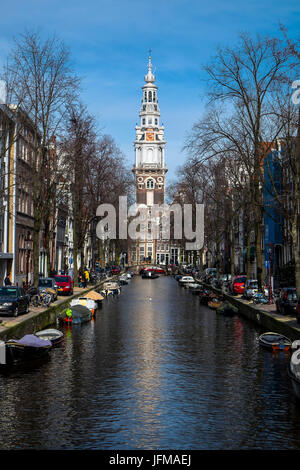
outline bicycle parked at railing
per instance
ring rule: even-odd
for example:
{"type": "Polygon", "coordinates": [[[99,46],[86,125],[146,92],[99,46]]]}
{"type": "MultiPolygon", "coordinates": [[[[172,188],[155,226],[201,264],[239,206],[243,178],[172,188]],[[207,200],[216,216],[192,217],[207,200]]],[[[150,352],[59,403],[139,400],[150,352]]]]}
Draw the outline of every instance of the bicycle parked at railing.
{"type": "Polygon", "coordinates": [[[52,298],[50,294],[44,291],[39,292],[41,293],[36,294],[31,297],[31,303],[34,307],[38,307],[40,306],[45,307],[49,307],[51,303],[52,298]]]}

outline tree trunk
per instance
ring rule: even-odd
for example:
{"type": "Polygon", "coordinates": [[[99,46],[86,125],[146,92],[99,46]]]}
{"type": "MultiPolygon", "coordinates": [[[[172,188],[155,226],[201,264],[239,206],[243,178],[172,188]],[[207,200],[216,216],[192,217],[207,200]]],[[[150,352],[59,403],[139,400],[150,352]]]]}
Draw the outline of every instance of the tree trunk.
{"type": "Polygon", "coordinates": [[[39,276],[39,267],[40,245],[40,234],[41,222],[40,218],[35,215],[34,219],[33,236],[33,284],[36,288],[38,286],[39,276]]]}

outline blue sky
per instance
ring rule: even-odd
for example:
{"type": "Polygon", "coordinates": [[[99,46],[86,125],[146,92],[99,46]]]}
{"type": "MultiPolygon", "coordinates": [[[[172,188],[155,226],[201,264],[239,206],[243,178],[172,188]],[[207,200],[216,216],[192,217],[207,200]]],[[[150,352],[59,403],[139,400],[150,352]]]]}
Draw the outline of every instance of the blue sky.
{"type": "Polygon", "coordinates": [[[205,92],[202,68],[214,54],[217,45],[232,45],[237,42],[238,32],[244,32],[281,37],[279,26],[280,21],[287,27],[292,38],[300,37],[300,0],[249,0],[245,2],[238,0],[227,1],[215,0],[164,0],[156,1],[134,0],[14,0],[8,3],[2,0],[0,22],[0,64],[5,59],[14,35],[23,32],[25,28],[40,28],[42,34],[46,36],[55,32],[70,49],[75,70],[82,78],[82,99],[91,113],[95,115],[103,132],[111,135],[125,155],[130,168],[134,160],[133,144],[141,97],[141,89],[147,67],[148,49],[152,48],[152,59],[157,81],[161,120],[165,124],[166,148],[166,162],[169,168],[168,181],[175,179],[176,169],[186,159],[182,149],[184,141],[194,122],[201,117],[205,92]]]}

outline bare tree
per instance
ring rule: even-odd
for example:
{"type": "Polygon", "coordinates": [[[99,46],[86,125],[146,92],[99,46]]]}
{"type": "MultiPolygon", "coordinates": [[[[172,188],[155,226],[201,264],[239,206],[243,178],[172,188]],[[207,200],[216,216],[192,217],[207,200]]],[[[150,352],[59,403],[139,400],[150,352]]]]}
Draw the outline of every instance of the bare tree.
{"type": "Polygon", "coordinates": [[[221,114],[214,110],[208,119],[201,121],[199,126],[194,127],[192,135],[187,144],[188,148],[202,161],[212,158],[221,158],[225,155],[236,155],[247,170],[250,183],[251,199],[254,219],[257,272],[257,277],[260,289],[262,284],[263,257],[262,244],[263,202],[261,189],[262,185],[262,172],[263,146],[265,141],[273,141],[281,132],[281,123],[274,129],[271,137],[269,122],[271,105],[274,95],[287,79],[286,73],[289,63],[289,53],[279,40],[257,37],[253,40],[249,35],[241,34],[239,38],[239,44],[233,48],[219,48],[218,52],[212,63],[205,67],[210,85],[209,94],[209,104],[225,106],[225,118],[220,119],[221,114]]]}
{"type": "Polygon", "coordinates": [[[8,102],[14,104],[17,115],[25,114],[33,122],[35,149],[31,158],[32,178],[31,185],[34,213],[33,242],[33,257],[34,285],[38,284],[40,243],[40,233],[42,228],[45,209],[52,203],[50,185],[55,183],[56,164],[49,151],[52,139],[61,132],[65,125],[67,107],[76,100],[79,81],[73,72],[70,63],[69,51],[63,43],[54,36],[50,38],[43,40],[40,34],[35,32],[26,32],[15,39],[14,44],[5,65],[3,77],[7,85],[8,95],[8,102]]]}

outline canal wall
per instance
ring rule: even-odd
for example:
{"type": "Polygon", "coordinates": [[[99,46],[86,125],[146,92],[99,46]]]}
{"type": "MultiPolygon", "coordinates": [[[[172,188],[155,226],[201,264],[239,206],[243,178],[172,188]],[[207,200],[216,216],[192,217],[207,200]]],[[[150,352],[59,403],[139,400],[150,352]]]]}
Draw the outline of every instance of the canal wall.
{"type": "Polygon", "coordinates": [[[60,313],[69,306],[70,300],[74,299],[100,287],[105,282],[115,278],[110,278],[104,280],[93,286],[83,290],[71,296],[69,296],[64,300],[40,312],[30,312],[22,317],[21,315],[15,318],[6,325],[2,326],[0,325],[0,340],[18,339],[27,334],[32,334],[36,332],[49,327],[55,324],[60,313]]]}
{"type": "Polygon", "coordinates": [[[268,311],[265,309],[263,304],[253,304],[228,294],[207,284],[203,284],[205,287],[219,295],[224,295],[225,299],[238,308],[240,314],[245,317],[264,328],[267,331],[273,331],[284,335],[293,340],[300,339],[300,326],[294,317],[287,316],[275,313],[274,311],[268,311]]]}

